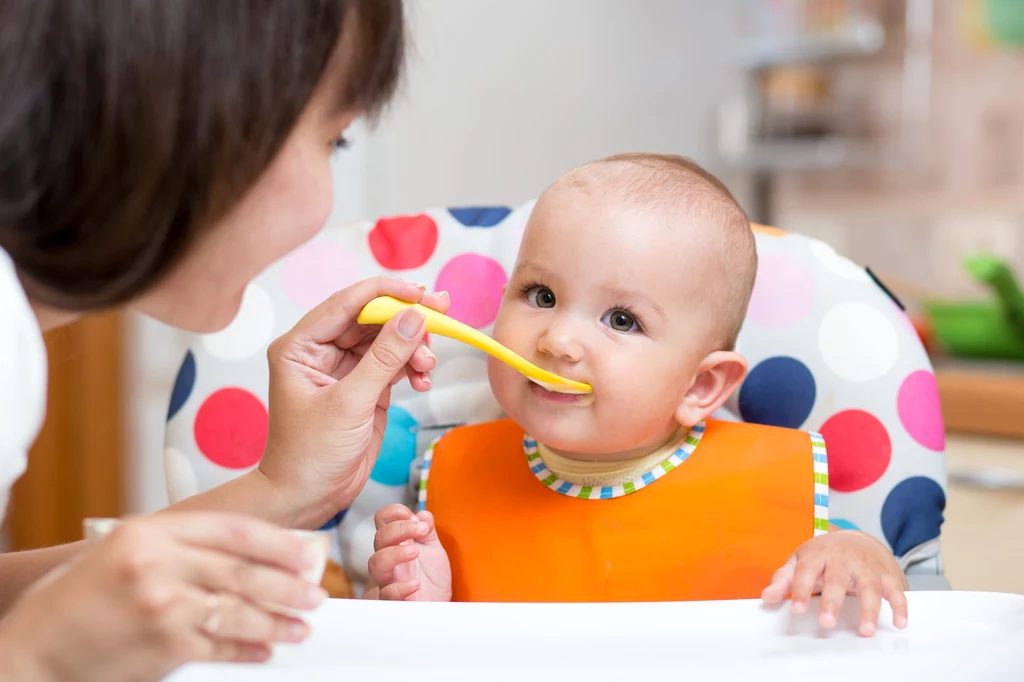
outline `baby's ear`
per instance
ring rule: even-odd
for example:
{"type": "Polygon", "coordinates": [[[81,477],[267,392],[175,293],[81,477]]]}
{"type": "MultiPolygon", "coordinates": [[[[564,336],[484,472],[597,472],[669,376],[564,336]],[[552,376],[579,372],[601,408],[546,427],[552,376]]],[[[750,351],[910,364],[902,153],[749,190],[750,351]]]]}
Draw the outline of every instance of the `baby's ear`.
{"type": "Polygon", "coordinates": [[[685,394],[676,412],[677,421],[683,426],[690,427],[699,423],[724,404],[727,399],[738,389],[747,375],[748,367],[745,358],[738,353],[731,351],[715,351],[708,355],[698,366],[694,381],[685,394]]]}

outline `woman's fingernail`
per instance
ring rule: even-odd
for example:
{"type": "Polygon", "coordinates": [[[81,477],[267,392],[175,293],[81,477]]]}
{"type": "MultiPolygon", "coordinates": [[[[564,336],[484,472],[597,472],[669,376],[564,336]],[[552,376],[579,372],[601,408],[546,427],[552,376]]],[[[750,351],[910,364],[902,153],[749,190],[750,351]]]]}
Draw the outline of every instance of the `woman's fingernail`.
{"type": "Polygon", "coordinates": [[[328,596],[326,591],[318,585],[311,585],[307,588],[306,595],[306,602],[311,608],[315,608],[324,602],[328,596]]]}
{"type": "Polygon", "coordinates": [[[422,380],[423,383],[426,389],[430,389],[432,385],[431,379],[427,376],[424,376],[422,380]]]}
{"type": "Polygon", "coordinates": [[[288,634],[289,638],[295,641],[300,641],[308,636],[309,632],[309,627],[305,623],[299,622],[294,622],[288,625],[288,634]]]}
{"type": "Polygon", "coordinates": [[[426,285],[421,283],[409,280],[404,280],[406,283],[411,285],[419,289],[426,290],[426,285]]]}
{"type": "Polygon", "coordinates": [[[437,294],[437,295],[446,299],[450,299],[450,294],[446,291],[440,291],[435,293],[437,294]]]}
{"type": "Polygon", "coordinates": [[[402,314],[398,327],[398,331],[399,335],[406,339],[410,339],[415,336],[422,326],[425,318],[423,314],[414,307],[408,307],[402,314]]]}

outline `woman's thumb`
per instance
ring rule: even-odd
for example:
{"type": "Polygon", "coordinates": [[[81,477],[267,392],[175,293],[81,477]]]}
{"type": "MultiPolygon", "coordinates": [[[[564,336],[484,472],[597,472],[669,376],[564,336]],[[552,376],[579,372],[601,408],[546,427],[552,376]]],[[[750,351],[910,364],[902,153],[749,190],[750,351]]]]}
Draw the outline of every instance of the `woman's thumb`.
{"type": "Polygon", "coordinates": [[[393,379],[400,373],[405,371],[405,366],[419,346],[425,332],[425,316],[414,307],[409,307],[386,323],[352,372],[340,382],[344,385],[345,400],[350,403],[371,405],[375,404],[383,391],[390,386],[393,379]]]}

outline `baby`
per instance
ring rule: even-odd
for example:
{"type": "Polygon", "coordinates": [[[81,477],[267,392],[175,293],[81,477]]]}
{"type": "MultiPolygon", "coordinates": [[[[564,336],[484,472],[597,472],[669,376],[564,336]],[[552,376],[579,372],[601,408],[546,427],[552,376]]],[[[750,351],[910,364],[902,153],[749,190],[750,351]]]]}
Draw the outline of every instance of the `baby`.
{"type": "Polygon", "coordinates": [[[399,505],[379,511],[367,598],[438,601],[637,601],[760,597],[774,604],[791,593],[795,612],[805,611],[812,593],[822,593],[821,625],[832,628],[846,593],[860,595],[862,635],[873,634],[882,597],[891,603],[898,628],[906,624],[905,578],[896,560],[883,545],[866,534],[829,527],[812,491],[812,482],[823,488],[824,445],[815,434],[707,419],[738,388],[748,372],[745,359],[734,350],[756,276],[756,252],[749,220],[723,183],[685,158],[629,153],[586,164],[562,176],[542,194],[533,211],[493,331],[494,338],[539,367],[593,386],[592,395],[553,394],[493,358],[488,366],[491,388],[509,420],[452,429],[431,448],[423,465],[418,513],[399,505]]]}

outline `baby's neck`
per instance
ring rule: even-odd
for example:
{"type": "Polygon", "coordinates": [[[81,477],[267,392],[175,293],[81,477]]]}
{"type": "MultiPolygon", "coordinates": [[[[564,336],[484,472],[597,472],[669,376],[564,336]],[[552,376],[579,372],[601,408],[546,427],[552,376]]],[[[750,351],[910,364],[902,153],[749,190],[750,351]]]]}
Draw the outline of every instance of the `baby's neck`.
{"type": "Polygon", "coordinates": [[[676,450],[685,438],[690,429],[680,428],[655,448],[647,447],[640,450],[616,455],[596,456],[557,451],[538,443],[538,451],[548,470],[563,480],[575,485],[590,486],[615,486],[639,477],[656,467],[676,450]]]}

